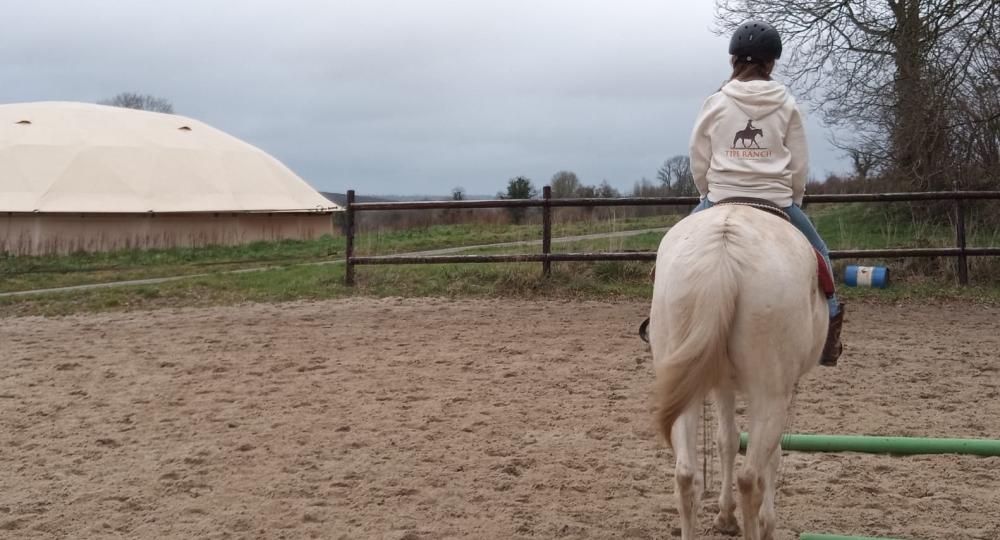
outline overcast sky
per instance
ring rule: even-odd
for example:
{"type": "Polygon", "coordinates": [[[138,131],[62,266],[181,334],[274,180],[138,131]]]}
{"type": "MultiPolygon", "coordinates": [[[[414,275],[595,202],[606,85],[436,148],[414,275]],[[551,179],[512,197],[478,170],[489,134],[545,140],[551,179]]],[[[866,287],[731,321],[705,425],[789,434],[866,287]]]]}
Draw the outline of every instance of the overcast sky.
{"type": "MultiPolygon", "coordinates": [[[[153,94],[171,100],[177,113],[207,122],[273,154],[320,191],[355,189],[361,194],[446,194],[459,185],[471,194],[495,194],[515,175],[526,175],[541,187],[559,170],[574,170],[585,184],[607,181],[625,191],[644,176],[654,180],[658,166],[669,156],[686,153],[688,136],[702,101],[721,85],[728,73],[726,39],[712,35],[712,1],[628,0],[617,2],[582,0],[272,0],[101,0],[35,0],[5,4],[5,29],[0,34],[0,58],[4,67],[0,96],[2,103],[56,100],[95,102],[123,91],[153,94]]],[[[808,131],[814,177],[849,169],[846,161],[827,143],[828,132],[809,114],[808,131]]]]}

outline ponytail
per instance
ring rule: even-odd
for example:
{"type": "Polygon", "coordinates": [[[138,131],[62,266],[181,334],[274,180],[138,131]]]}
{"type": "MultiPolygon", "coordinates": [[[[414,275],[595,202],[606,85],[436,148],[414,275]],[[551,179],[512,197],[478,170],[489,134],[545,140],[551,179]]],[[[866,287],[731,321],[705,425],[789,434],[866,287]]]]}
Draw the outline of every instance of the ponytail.
{"type": "Polygon", "coordinates": [[[774,65],[774,60],[769,60],[765,61],[757,58],[732,56],[731,61],[733,68],[732,74],[729,80],[739,80],[743,81],[754,80],[760,80],[771,81],[770,75],[774,65]]]}

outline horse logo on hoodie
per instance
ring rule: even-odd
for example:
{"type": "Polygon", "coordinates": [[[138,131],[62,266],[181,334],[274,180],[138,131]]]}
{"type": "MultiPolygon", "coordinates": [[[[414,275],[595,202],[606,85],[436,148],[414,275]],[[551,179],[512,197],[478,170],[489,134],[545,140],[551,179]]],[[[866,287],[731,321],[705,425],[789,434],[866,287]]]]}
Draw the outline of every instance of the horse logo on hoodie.
{"type": "Polygon", "coordinates": [[[762,129],[753,127],[752,120],[748,120],[746,128],[737,132],[733,140],[732,146],[733,150],[737,148],[737,141],[741,141],[742,148],[751,148],[755,146],[759,149],[761,149],[760,145],[757,141],[757,137],[763,137],[764,134],[762,129]]]}

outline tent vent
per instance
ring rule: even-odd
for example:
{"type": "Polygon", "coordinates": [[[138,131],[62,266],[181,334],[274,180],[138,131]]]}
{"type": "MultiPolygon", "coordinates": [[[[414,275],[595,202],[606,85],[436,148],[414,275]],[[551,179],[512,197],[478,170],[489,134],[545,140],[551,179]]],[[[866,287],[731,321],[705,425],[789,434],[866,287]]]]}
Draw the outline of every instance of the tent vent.
{"type": "Polygon", "coordinates": [[[184,131],[191,131],[192,129],[188,126],[183,126],[177,129],[184,131]]]}
{"type": "Polygon", "coordinates": [[[30,125],[32,122],[28,120],[19,120],[21,121],[16,122],[16,124],[23,125],[30,125]]]}

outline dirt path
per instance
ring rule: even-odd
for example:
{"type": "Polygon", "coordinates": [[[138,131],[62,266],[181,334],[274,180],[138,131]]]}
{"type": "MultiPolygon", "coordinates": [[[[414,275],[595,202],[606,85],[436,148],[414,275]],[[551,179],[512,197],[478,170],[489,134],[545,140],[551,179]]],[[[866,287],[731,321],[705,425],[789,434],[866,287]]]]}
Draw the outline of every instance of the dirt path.
{"type": "MultiPolygon", "coordinates": [[[[346,299],[338,301],[4,320],[0,329],[3,369],[0,376],[0,538],[321,538],[432,539],[455,538],[670,538],[676,527],[669,454],[651,431],[646,399],[651,378],[649,357],[633,334],[647,307],[638,303],[346,299]]],[[[999,308],[940,303],[932,306],[851,306],[842,368],[814,371],[803,380],[791,429],[798,432],[878,434],[991,438],[1000,435],[999,308]]],[[[778,538],[790,539],[803,530],[922,539],[1000,539],[1000,458],[790,453],[782,468],[778,538]]],[[[708,529],[715,494],[705,501],[701,524],[708,529]]]]}
{"type": "MultiPolygon", "coordinates": [[[[462,246],[418,252],[401,253],[390,255],[401,257],[443,255],[457,253],[477,249],[484,249],[523,246],[529,246],[542,245],[543,241],[538,239],[469,246],[462,246]]],[[[670,227],[657,228],[600,233],[552,238],[550,243],[557,244],[602,239],[630,237],[648,233],[660,232],[665,233],[670,227]]]]}

